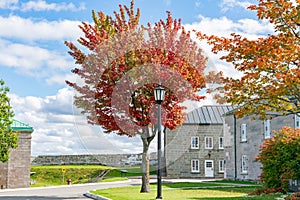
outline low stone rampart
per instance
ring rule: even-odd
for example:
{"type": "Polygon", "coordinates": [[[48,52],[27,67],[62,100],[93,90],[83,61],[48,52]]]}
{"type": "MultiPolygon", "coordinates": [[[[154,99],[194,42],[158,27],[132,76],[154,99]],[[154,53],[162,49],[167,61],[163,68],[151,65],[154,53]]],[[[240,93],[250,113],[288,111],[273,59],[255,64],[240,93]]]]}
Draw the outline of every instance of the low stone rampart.
{"type": "Polygon", "coordinates": [[[32,161],[31,165],[35,166],[38,165],[59,165],[80,164],[85,164],[89,165],[93,164],[100,165],[104,165],[116,167],[130,166],[137,165],[141,164],[142,159],[142,155],[140,154],[99,154],[95,155],[42,155],[38,156],[34,159],[32,161]]]}

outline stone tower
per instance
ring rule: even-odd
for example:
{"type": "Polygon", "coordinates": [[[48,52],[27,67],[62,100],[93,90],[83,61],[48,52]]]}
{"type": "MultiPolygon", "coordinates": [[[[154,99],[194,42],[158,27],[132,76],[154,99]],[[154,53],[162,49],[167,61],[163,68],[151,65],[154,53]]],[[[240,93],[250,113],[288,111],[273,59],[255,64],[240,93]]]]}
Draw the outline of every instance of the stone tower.
{"type": "Polygon", "coordinates": [[[13,121],[12,127],[13,131],[17,133],[18,137],[18,146],[16,149],[12,149],[10,153],[8,162],[4,163],[0,162],[0,185],[1,189],[14,188],[24,188],[30,186],[30,168],[31,146],[31,133],[33,132],[33,128],[26,124],[16,120],[13,121]]]}

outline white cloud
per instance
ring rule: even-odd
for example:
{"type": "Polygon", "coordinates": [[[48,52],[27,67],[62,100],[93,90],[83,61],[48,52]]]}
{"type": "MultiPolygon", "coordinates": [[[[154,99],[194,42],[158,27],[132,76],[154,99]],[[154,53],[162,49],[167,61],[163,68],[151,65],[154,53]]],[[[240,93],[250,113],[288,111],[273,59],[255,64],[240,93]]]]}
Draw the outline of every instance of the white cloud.
{"type": "Polygon", "coordinates": [[[19,10],[24,11],[22,12],[33,11],[76,11],[85,10],[85,4],[80,2],[79,6],[76,6],[72,3],[68,3],[68,4],[64,2],[58,3],[48,3],[44,0],[33,0],[25,2],[19,2],[19,0],[1,0],[0,3],[0,9],[19,10]]]}
{"type": "MultiPolygon", "coordinates": [[[[237,21],[230,20],[226,17],[216,18],[210,18],[199,15],[200,21],[190,24],[186,24],[184,25],[187,30],[194,30],[199,31],[208,35],[215,35],[221,37],[230,37],[230,34],[233,33],[239,34],[250,39],[256,39],[260,37],[265,37],[266,35],[274,32],[273,26],[266,21],[259,21],[251,19],[241,19],[237,21]]],[[[198,42],[208,58],[208,69],[206,69],[206,72],[211,71],[222,71],[225,76],[237,78],[241,76],[241,73],[240,73],[234,69],[231,63],[228,63],[219,59],[219,58],[226,53],[222,52],[215,54],[211,52],[211,48],[206,42],[202,41],[203,42],[198,42]]],[[[211,105],[215,104],[214,98],[213,100],[211,95],[206,95],[207,97],[205,100],[198,104],[199,106],[206,105],[211,105]]]]}
{"type": "Polygon", "coordinates": [[[25,3],[22,3],[20,9],[22,11],[51,11],[49,10],[58,11],[76,11],[83,10],[85,9],[85,5],[82,3],[77,7],[72,3],[66,4],[68,3],[61,2],[63,3],[47,3],[46,1],[42,0],[36,0],[34,1],[29,1],[25,3]]]}
{"type": "MultiPolygon", "coordinates": [[[[70,67],[74,64],[70,57],[66,54],[63,56],[58,52],[45,49],[35,45],[31,45],[33,46],[17,43],[13,43],[4,40],[0,40],[0,58],[2,67],[8,67],[13,68],[20,73],[37,78],[38,79],[45,78],[47,83],[47,80],[59,75],[66,73],[70,73],[70,67]]],[[[49,81],[48,84],[58,83],[58,81],[49,81]]],[[[61,85],[64,81],[60,80],[61,85]]]]}
{"type": "Polygon", "coordinates": [[[8,67],[13,68],[19,73],[39,79],[45,79],[45,82],[50,85],[57,84],[64,84],[64,80],[72,80],[72,77],[70,73],[70,68],[74,65],[74,61],[72,59],[67,53],[67,47],[60,52],[57,51],[62,49],[57,46],[63,46],[63,40],[74,41],[81,36],[81,31],[78,27],[79,21],[61,20],[63,21],[51,21],[41,20],[37,21],[29,18],[25,19],[11,14],[9,17],[0,17],[0,43],[0,58],[2,67],[8,67]],[[50,50],[48,46],[43,46],[39,43],[45,41],[43,42],[54,41],[56,44],[55,50],[50,50]]]}
{"type": "Polygon", "coordinates": [[[81,30],[77,27],[81,22],[78,21],[64,20],[59,21],[35,20],[31,18],[23,18],[15,15],[11,15],[7,17],[0,16],[0,37],[3,37],[15,39],[19,39],[27,41],[39,41],[43,40],[45,41],[54,40],[60,40],[62,44],[64,40],[76,40],[81,34],[81,30]]]}
{"type": "Polygon", "coordinates": [[[60,85],[65,84],[65,80],[67,80],[71,82],[76,82],[76,75],[72,74],[71,73],[71,72],[66,73],[68,74],[56,74],[51,76],[46,79],[46,83],[49,85],[54,85],[58,84],[60,85]]]}
{"type": "Polygon", "coordinates": [[[28,124],[34,128],[34,131],[32,135],[32,155],[39,155],[46,154],[50,155],[73,154],[102,153],[119,153],[123,152],[132,153],[132,152],[139,153],[142,151],[140,138],[131,138],[118,136],[114,134],[105,134],[101,128],[97,126],[87,125],[85,117],[79,114],[79,109],[73,107],[73,98],[74,92],[67,88],[62,88],[55,95],[43,97],[45,98],[31,96],[21,97],[14,94],[10,94],[11,104],[14,110],[16,119],[28,124]]]}
{"type": "Polygon", "coordinates": [[[8,9],[13,10],[17,9],[18,0],[1,0],[0,3],[0,9],[8,9]]]}
{"type": "MultiPolygon", "coordinates": [[[[200,15],[199,17],[200,21],[190,24],[186,24],[184,25],[187,30],[194,30],[199,31],[208,35],[215,35],[221,37],[230,37],[230,33],[236,33],[248,38],[249,39],[256,39],[260,37],[264,37],[268,34],[274,32],[273,26],[266,21],[259,21],[251,19],[241,19],[237,21],[230,20],[226,17],[216,18],[211,18],[205,17],[200,15]]],[[[209,59],[209,70],[223,71],[225,75],[236,77],[240,75],[233,69],[232,65],[223,61],[219,59],[225,53],[213,54],[211,51],[211,47],[204,42],[200,42],[199,44],[206,54],[209,59]]]]}
{"type": "MultiPolygon", "coordinates": [[[[186,24],[184,25],[187,30],[194,30],[199,31],[208,35],[215,35],[221,37],[230,37],[230,34],[233,33],[239,34],[250,39],[256,39],[260,37],[265,37],[267,34],[275,32],[273,26],[266,21],[259,21],[251,19],[241,19],[237,21],[230,20],[226,17],[217,18],[213,18],[205,17],[200,15],[199,17],[200,21],[190,24],[186,24]]],[[[211,47],[207,43],[203,42],[199,42],[199,44],[206,54],[209,60],[208,65],[208,71],[214,70],[215,71],[222,71],[225,76],[229,76],[237,78],[241,75],[235,70],[231,64],[226,62],[219,59],[225,53],[221,52],[219,54],[215,54],[211,52],[211,47]]]]}
{"type": "Polygon", "coordinates": [[[233,8],[240,7],[246,10],[249,6],[253,4],[254,3],[252,3],[248,1],[231,0],[222,0],[222,3],[221,1],[220,5],[222,12],[225,12],[233,8]]]}
{"type": "Polygon", "coordinates": [[[213,35],[228,37],[229,37],[231,33],[235,33],[240,34],[249,39],[256,39],[259,37],[263,37],[267,35],[265,34],[273,33],[274,29],[272,25],[267,21],[266,20],[260,21],[255,20],[251,19],[241,19],[237,21],[235,21],[231,20],[226,17],[217,18],[213,18],[205,17],[201,15],[199,15],[199,20],[201,21],[190,24],[186,24],[184,25],[186,29],[199,31],[206,34],[213,35]]]}

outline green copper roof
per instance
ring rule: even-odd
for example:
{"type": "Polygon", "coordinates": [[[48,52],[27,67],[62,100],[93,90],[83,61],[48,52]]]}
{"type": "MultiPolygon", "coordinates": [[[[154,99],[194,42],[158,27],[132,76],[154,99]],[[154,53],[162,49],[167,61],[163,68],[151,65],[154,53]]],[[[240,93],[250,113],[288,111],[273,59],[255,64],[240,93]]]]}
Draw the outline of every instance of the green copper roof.
{"type": "Polygon", "coordinates": [[[12,127],[13,131],[28,131],[33,132],[33,127],[29,126],[29,125],[24,123],[17,120],[14,120],[12,124],[12,127]]]}

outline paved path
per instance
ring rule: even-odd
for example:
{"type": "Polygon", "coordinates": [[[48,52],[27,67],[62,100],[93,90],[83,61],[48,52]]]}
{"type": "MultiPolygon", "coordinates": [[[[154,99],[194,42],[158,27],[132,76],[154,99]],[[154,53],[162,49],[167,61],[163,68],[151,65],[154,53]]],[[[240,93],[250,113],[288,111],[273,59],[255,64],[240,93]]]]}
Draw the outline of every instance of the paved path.
{"type": "MultiPolygon", "coordinates": [[[[137,179],[131,179],[127,181],[114,182],[100,183],[85,184],[81,184],[62,186],[44,187],[34,188],[8,189],[0,190],[0,200],[62,200],[60,199],[69,200],[86,200],[91,199],[82,195],[90,190],[103,189],[108,188],[121,187],[133,185],[141,185],[141,179],[139,178],[137,179]]],[[[212,180],[204,179],[163,179],[163,182],[193,182],[212,181],[217,179],[210,179],[212,180]]],[[[157,179],[151,178],[150,183],[156,182],[157,179]]]]}
{"type": "Polygon", "coordinates": [[[63,199],[68,200],[88,200],[89,198],[83,196],[84,193],[91,190],[108,188],[128,186],[128,185],[137,184],[137,181],[133,180],[117,182],[104,183],[84,184],[80,184],[64,186],[48,187],[30,188],[14,189],[10,189],[0,190],[0,199],[3,200],[59,200],[63,199]]]}

